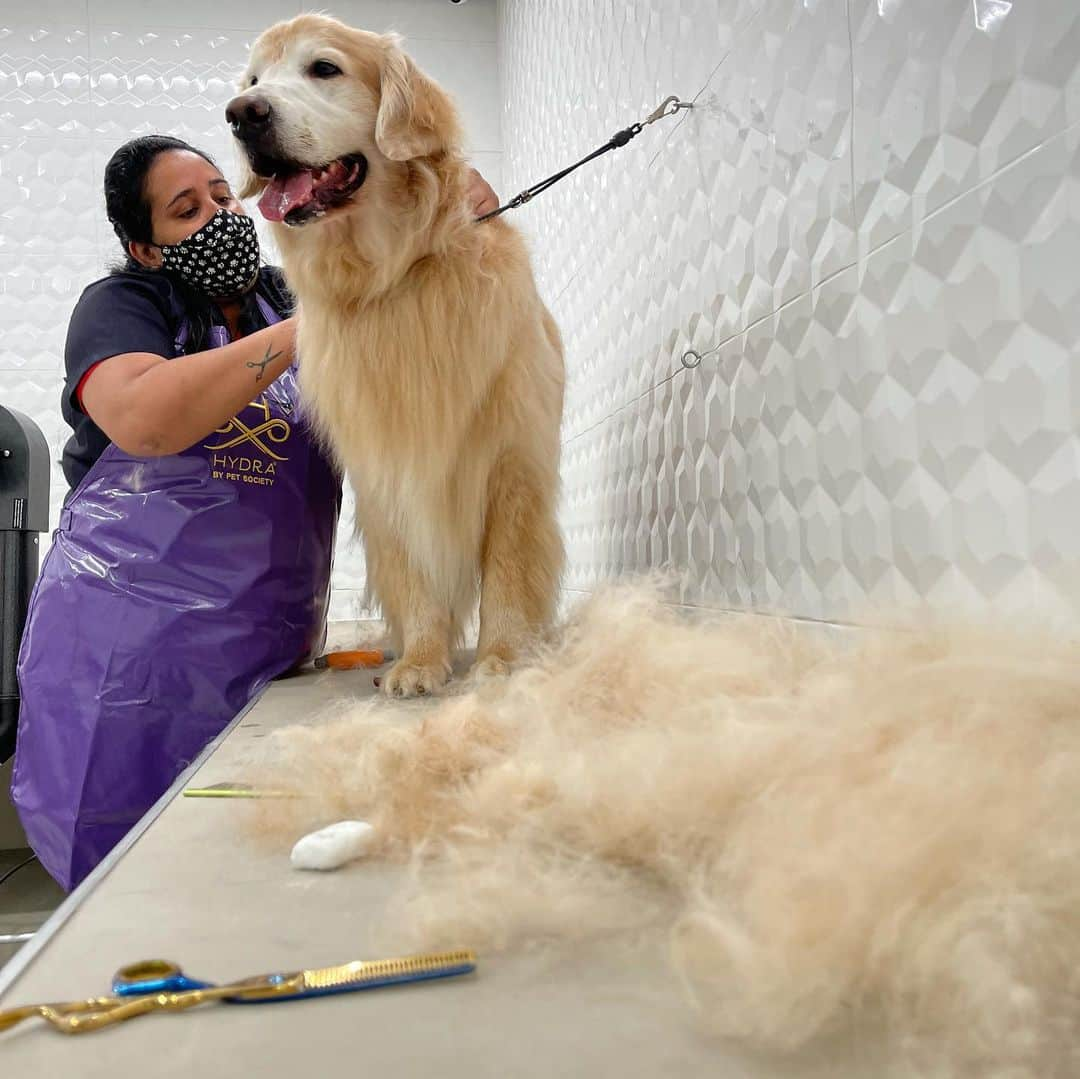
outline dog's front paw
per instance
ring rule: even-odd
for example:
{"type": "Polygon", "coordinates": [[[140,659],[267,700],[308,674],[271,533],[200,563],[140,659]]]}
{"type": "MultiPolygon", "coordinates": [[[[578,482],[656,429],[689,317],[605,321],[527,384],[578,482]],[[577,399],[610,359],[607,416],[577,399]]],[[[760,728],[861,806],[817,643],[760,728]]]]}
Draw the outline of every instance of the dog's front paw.
{"type": "Polygon", "coordinates": [[[415,663],[406,656],[394,665],[383,680],[382,685],[383,692],[388,696],[403,698],[422,696],[435,693],[445,685],[450,673],[449,665],[440,663],[430,664],[415,663]]]}

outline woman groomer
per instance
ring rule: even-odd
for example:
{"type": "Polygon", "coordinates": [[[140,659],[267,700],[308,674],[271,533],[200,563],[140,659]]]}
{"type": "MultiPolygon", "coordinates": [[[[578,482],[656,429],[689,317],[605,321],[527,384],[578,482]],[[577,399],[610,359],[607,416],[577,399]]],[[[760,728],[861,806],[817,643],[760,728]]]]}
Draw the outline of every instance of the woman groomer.
{"type": "MultiPolygon", "coordinates": [[[[295,321],[281,273],[261,265],[255,228],[210,157],[171,137],[149,136],[128,142],[115,153],[105,171],[106,211],[126,253],[124,267],[85,289],[68,330],[63,415],[74,431],[62,457],[70,492],[32,598],[19,663],[21,706],[12,794],[29,841],[47,870],[68,890],[80,882],[165,791],[180,772],[264,684],[310,656],[322,644],[334,535],[340,501],[340,478],[306,429],[295,377],[295,321]]],[[[476,174],[473,199],[478,214],[497,205],[492,189],[476,174]]]]}

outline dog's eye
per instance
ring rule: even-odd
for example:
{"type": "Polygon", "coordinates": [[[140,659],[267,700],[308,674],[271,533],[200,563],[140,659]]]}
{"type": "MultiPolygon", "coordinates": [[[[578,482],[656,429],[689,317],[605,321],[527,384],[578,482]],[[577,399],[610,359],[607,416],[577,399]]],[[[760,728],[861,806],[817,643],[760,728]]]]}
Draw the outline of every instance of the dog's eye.
{"type": "Polygon", "coordinates": [[[249,81],[249,87],[255,86],[258,82],[258,77],[253,75],[249,81]]]}
{"type": "Polygon", "coordinates": [[[313,78],[326,79],[332,78],[342,74],[341,68],[329,61],[323,60],[316,60],[310,67],[308,72],[313,78]]]}

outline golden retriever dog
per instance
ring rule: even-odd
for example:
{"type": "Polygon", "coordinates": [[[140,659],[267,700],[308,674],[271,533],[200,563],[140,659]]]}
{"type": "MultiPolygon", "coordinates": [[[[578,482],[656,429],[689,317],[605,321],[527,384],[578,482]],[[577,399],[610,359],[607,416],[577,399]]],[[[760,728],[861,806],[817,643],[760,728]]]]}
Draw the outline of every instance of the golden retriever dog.
{"type": "Polygon", "coordinates": [[[538,295],[523,239],[501,218],[477,224],[466,198],[468,176],[458,118],[450,97],[403,53],[397,38],[352,29],[326,16],[304,15],[268,28],[253,45],[241,91],[226,114],[245,157],[244,198],[261,193],[260,210],[272,223],[287,278],[298,300],[301,383],[314,426],[351,479],[366,556],[369,592],[387,621],[400,657],[383,682],[388,695],[411,696],[437,691],[450,675],[450,651],[480,598],[476,675],[502,673],[552,619],[564,555],[556,515],[564,372],[560,334],[538,295]]]}

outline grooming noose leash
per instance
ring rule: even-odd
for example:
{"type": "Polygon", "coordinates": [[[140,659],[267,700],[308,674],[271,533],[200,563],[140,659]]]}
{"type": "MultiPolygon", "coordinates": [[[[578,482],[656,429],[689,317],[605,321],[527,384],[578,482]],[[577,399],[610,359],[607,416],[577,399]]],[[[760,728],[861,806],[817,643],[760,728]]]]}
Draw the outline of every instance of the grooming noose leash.
{"type": "Polygon", "coordinates": [[[520,207],[586,163],[610,151],[624,146],[647,126],[666,116],[676,115],[680,110],[693,108],[693,103],[684,101],[673,95],[666,98],[646,119],[635,123],[613,135],[606,143],[574,164],[520,192],[504,205],[478,218],[479,223],[500,215],[509,210],[520,207]]]}
{"type": "MultiPolygon", "coordinates": [[[[624,146],[647,126],[666,116],[675,115],[681,110],[694,108],[694,103],[683,101],[674,94],[665,99],[647,118],[619,131],[604,144],[574,164],[522,191],[505,204],[476,219],[478,223],[497,217],[509,210],[525,205],[533,198],[590,161],[610,151],[624,146]]],[[[692,349],[685,351],[681,358],[682,365],[689,370],[697,367],[705,356],[710,355],[715,349],[702,353],[692,349]]]]}

